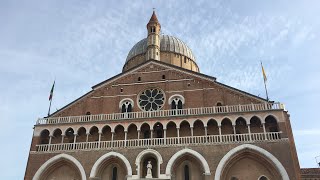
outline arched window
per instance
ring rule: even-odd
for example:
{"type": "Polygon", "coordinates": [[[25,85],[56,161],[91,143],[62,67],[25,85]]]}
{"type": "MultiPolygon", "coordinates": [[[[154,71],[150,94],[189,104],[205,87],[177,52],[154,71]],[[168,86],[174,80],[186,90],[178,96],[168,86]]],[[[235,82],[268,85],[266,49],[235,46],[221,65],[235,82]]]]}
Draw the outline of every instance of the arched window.
{"type": "Polygon", "coordinates": [[[40,135],[40,144],[49,144],[49,134],[50,134],[48,130],[46,129],[42,131],[40,135]]]}
{"type": "Polygon", "coordinates": [[[240,180],[236,177],[231,177],[231,180],[240,180]]]}
{"type": "Polygon", "coordinates": [[[189,167],[190,166],[186,165],[184,167],[184,178],[185,176],[184,180],[190,180],[190,176],[189,167]]]}
{"type": "Polygon", "coordinates": [[[138,81],[140,82],[141,81],[141,77],[138,77],[138,81]]]}
{"type": "Polygon", "coordinates": [[[184,106],[185,101],[184,97],[181,95],[177,94],[172,96],[169,98],[169,104],[171,104],[171,109],[175,110],[179,109],[183,109],[183,104],[184,106]]]}
{"type": "Polygon", "coordinates": [[[153,25],[151,28],[151,33],[154,33],[155,31],[155,27],[153,25]]]}
{"type": "Polygon", "coordinates": [[[262,176],[257,180],[269,180],[266,176],[262,176]]]}
{"type": "Polygon", "coordinates": [[[121,113],[125,113],[132,112],[133,106],[133,100],[132,100],[128,98],[121,100],[119,104],[119,108],[121,109],[121,113]]]}
{"type": "Polygon", "coordinates": [[[117,180],[117,167],[113,167],[112,172],[112,180],[117,180]]]}
{"type": "Polygon", "coordinates": [[[217,106],[222,106],[222,104],[223,103],[219,102],[218,101],[217,106]]]}

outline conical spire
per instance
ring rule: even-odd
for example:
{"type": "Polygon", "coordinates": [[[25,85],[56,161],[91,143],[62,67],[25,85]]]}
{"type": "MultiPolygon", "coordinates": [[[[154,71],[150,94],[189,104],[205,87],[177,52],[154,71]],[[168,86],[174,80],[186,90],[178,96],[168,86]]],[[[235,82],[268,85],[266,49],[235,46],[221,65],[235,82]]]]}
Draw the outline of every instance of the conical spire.
{"type": "Polygon", "coordinates": [[[161,26],[155,13],[155,11],[154,9],[151,17],[147,25],[147,27],[150,23],[154,23],[157,24],[161,26]]]}
{"type": "Polygon", "coordinates": [[[158,22],[158,20],[154,10],[153,9],[153,13],[149,21],[149,23],[152,22],[158,22]]]}

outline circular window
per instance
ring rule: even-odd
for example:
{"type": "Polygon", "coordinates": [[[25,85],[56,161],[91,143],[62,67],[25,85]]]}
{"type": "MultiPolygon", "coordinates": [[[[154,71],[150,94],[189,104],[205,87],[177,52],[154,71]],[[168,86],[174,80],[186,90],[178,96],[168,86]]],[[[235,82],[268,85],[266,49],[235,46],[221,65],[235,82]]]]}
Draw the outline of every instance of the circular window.
{"type": "Polygon", "coordinates": [[[161,89],[155,88],[151,88],[153,89],[148,89],[144,91],[139,95],[138,99],[138,103],[140,108],[145,111],[155,111],[160,109],[163,107],[165,100],[164,93],[161,89]]]}

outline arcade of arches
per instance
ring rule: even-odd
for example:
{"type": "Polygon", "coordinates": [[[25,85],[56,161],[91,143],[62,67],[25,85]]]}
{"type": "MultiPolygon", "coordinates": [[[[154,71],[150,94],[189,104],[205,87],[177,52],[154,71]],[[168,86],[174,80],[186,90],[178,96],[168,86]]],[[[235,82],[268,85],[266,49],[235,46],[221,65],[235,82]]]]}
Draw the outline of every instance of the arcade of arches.
{"type": "MultiPolygon", "coordinates": [[[[156,150],[143,150],[137,157],[136,162],[140,163],[137,169],[137,175],[132,174],[132,164],[121,154],[116,152],[112,152],[112,156],[103,156],[98,159],[92,168],[89,179],[94,180],[112,180],[135,179],[145,178],[147,171],[146,166],[148,161],[151,161],[152,167],[152,178],[179,180],[207,180],[212,179],[211,173],[215,172],[215,169],[211,169],[207,163],[214,160],[206,159],[196,151],[189,149],[183,149],[174,154],[166,165],[166,173],[160,173],[160,169],[164,169],[164,167],[160,168],[159,165],[162,166],[162,157],[156,150]],[[167,173],[169,169],[170,174],[167,173]]],[[[220,179],[232,180],[249,179],[266,180],[273,179],[286,179],[282,174],[287,172],[278,172],[284,166],[278,167],[275,157],[266,157],[263,153],[258,151],[258,146],[257,150],[245,149],[235,154],[228,158],[219,174],[221,174],[220,179]]],[[[70,161],[63,159],[56,159],[54,156],[55,161],[45,167],[40,167],[37,173],[41,180],[49,179],[70,180],[79,180],[86,176],[82,167],[76,162],[70,161]]],[[[240,147],[245,145],[241,145],[233,149],[240,147]]],[[[71,155],[61,154],[64,155],[69,156],[71,155]]],[[[257,146],[249,145],[253,147],[257,146]]]]}
{"type": "Polygon", "coordinates": [[[47,129],[41,130],[39,144],[52,144],[69,143],[84,142],[107,141],[125,140],[134,139],[164,138],[194,136],[217,135],[257,133],[272,132],[279,132],[279,127],[278,122],[274,116],[268,115],[263,121],[255,115],[250,120],[246,120],[242,117],[237,118],[233,124],[229,118],[225,118],[219,123],[213,119],[206,121],[201,120],[189,121],[185,120],[178,122],[170,121],[163,125],[160,121],[153,124],[145,122],[141,123],[132,123],[126,126],[118,124],[114,127],[107,125],[102,126],[82,127],[76,128],[70,127],[65,130],[58,128],[50,132],[47,129]]]}

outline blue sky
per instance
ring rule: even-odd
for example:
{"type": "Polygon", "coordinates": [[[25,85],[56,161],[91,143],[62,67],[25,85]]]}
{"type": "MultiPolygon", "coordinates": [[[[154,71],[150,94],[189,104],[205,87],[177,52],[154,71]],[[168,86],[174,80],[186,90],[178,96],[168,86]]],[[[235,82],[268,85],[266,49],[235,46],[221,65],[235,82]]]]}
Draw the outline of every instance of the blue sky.
{"type": "Polygon", "coordinates": [[[89,1],[85,0],[55,1],[27,1],[1,0],[0,5],[0,81],[1,147],[0,152],[1,166],[0,179],[23,179],[34,125],[37,119],[46,115],[49,103],[48,96],[53,80],[57,79],[52,109],[58,109],[85,93],[94,85],[121,72],[127,54],[133,45],[146,36],[146,25],[151,15],[154,6],[163,29],[161,33],[175,36],[183,40],[194,52],[201,72],[215,77],[221,82],[262,97],[265,96],[260,66],[260,61],[263,61],[268,78],[268,87],[271,100],[285,103],[290,115],[301,167],[316,167],[315,156],[320,155],[320,120],[317,115],[320,101],[320,20],[320,1],[315,1],[252,1],[247,0],[241,1],[182,1],[178,0],[156,1],[89,1]]]}

